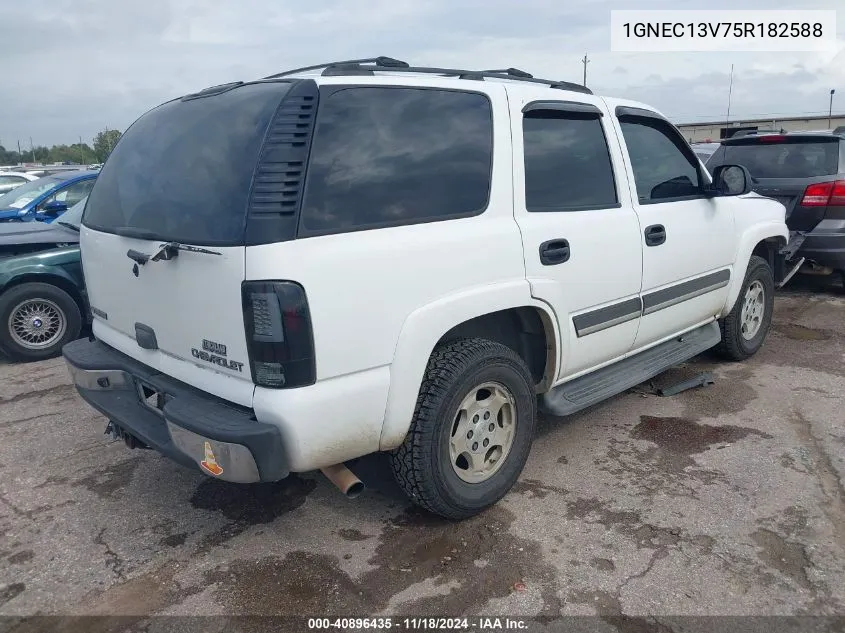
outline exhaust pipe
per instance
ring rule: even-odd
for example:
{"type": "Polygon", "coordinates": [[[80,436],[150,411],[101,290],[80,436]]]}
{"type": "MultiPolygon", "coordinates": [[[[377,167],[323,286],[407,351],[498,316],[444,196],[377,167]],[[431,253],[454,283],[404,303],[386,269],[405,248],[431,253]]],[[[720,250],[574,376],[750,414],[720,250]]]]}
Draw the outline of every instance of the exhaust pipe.
{"type": "Polygon", "coordinates": [[[321,468],[320,470],[346,497],[351,499],[357,497],[364,490],[365,486],[362,481],[342,463],[321,468]]]}

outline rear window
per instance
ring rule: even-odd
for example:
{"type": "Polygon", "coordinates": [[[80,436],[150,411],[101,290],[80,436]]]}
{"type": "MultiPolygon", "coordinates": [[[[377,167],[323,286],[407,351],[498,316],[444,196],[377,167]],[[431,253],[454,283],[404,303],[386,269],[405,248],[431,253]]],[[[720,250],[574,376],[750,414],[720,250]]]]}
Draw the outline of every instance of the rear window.
{"type": "Polygon", "coordinates": [[[321,99],[309,162],[300,229],[303,234],[331,233],[466,217],[483,211],[488,203],[492,163],[492,114],[489,100],[484,95],[466,92],[412,88],[362,87],[341,89],[321,99]]]}
{"type": "Polygon", "coordinates": [[[839,166],[839,143],[836,138],[829,141],[790,140],[778,142],[756,140],[750,144],[724,145],[706,162],[709,170],[723,164],[739,164],[745,166],[755,178],[807,178],[837,174],[839,166]]]}
{"type": "Polygon", "coordinates": [[[100,172],[84,213],[84,224],[92,229],[202,245],[234,245],[243,243],[246,211],[253,175],[264,136],[270,120],[290,84],[273,82],[246,85],[216,95],[169,102],[150,111],[137,120],[122,137],[100,172]]]}

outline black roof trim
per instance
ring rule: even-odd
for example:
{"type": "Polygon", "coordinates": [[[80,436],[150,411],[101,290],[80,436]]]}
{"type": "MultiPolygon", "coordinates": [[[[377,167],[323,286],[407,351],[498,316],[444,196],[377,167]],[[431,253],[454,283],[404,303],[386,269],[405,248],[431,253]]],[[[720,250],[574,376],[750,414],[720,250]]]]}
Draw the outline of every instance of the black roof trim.
{"type": "Polygon", "coordinates": [[[594,115],[599,117],[604,114],[596,105],[571,101],[555,101],[539,100],[530,102],[523,107],[522,112],[527,113],[532,111],[545,110],[551,110],[563,112],[594,115]]]}
{"type": "Polygon", "coordinates": [[[653,111],[641,108],[629,106],[617,106],[615,110],[616,117],[630,116],[635,117],[648,118],[663,121],[668,121],[663,116],[653,111]]]}
{"type": "Polygon", "coordinates": [[[370,75],[379,72],[395,72],[429,74],[456,77],[469,80],[494,79],[503,79],[540,84],[555,88],[587,94],[593,94],[590,89],[582,85],[565,81],[536,78],[524,71],[515,68],[475,71],[471,70],[429,67],[414,67],[403,61],[381,55],[380,57],[332,62],[299,68],[268,76],[263,79],[273,79],[308,71],[323,69],[323,76],[370,75]]]}

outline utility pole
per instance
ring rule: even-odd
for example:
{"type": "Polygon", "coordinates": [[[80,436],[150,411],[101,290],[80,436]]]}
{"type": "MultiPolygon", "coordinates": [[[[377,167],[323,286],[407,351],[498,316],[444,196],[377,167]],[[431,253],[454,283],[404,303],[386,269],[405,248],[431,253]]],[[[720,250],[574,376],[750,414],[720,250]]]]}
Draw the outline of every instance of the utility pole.
{"type": "Polygon", "coordinates": [[[33,144],[32,137],[30,137],[31,154],[32,158],[32,162],[35,163],[34,145],[33,144]]]}
{"type": "Polygon", "coordinates": [[[829,109],[828,128],[830,129],[832,126],[831,122],[832,116],[832,106],[833,98],[835,91],[835,89],[831,89],[830,92],[829,109]]]}
{"type": "Polygon", "coordinates": [[[17,140],[19,163],[22,164],[23,162],[23,155],[21,149],[20,140],[17,140]]]}
{"type": "Polygon", "coordinates": [[[732,91],[732,84],[733,78],[734,64],[731,65],[729,88],[728,101],[727,109],[726,120],[725,138],[730,138],[730,135],[728,133],[730,112],[732,91]]]}
{"type": "Polygon", "coordinates": [[[588,58],[588,56],[586,52],[584,57],[581,61],[583,65],[583,81],[582,85],[586,87],[587,83],[586,84],[587,72],[587,65],[590,61],[588,58]]]}

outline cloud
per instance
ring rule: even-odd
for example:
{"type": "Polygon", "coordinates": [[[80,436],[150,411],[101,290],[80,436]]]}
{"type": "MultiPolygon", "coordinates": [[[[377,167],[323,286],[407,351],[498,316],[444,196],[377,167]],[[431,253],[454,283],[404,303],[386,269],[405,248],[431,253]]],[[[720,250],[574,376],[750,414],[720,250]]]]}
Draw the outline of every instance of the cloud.
{"type": "MultiPolygon", "coordinates": [[[[823,110],[830,88],[839,87],[845,100],[845,56],[810,54],[680,54],[611,53],[608,49],[610,10],[629,6],[621,0],[523,0],[517,4],[507,0],[371,0],[365,5],[338,0],[304,3],[285,0],[141,0],[53,0],[32,5],[0,1],[0,57],[3,61],[3,95],[0,101],[0,139],[9,148],[32,139],[38,145],[88,140],[106,126],[124,129],[146,110],[166,100],[211,85],[259,77],[288,68],[335,59],[389,55],[417,64],[479,68],[520,67],[539,76],[580,81],[583,69],[580,59],[589,53],[588,82],[595,92],[645,101],[678,120],[698,120],[725,111],[731,62],[735,65],[732,110],[738,116],[758,112],[798,112],[823,110]]],[[[640,8],[700,8],[699,0],[642,0],[640,8]]],[[[748,0],[744,9],[803,8],[799,0],[748,0]]],[[[734,8],[729,0],[711,0],[707,8],[734,8]]],[[[821,0],[813,8],[836,8],[840,0],[821,0]]]]}

